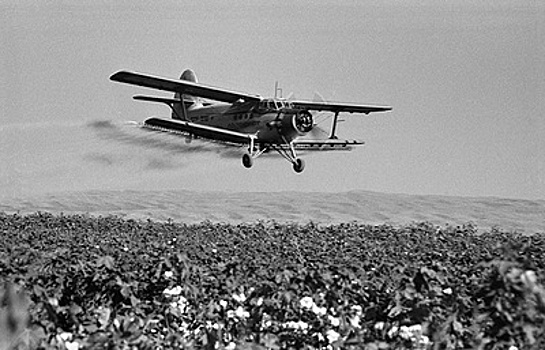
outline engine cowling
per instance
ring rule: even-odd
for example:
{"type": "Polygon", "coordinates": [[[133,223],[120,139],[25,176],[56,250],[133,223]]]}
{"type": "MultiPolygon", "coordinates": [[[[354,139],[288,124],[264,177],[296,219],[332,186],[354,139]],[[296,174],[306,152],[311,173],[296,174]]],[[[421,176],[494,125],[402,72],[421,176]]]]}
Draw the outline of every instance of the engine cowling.
{"type": "Polygon", "coordinates": [[[293,125],[297,132],[301,135],[303,135],[311,131],[314,125],[313,117],[311,113],[305,110],[302,110],[293,115],[292,120],[293,125]]]}
{"type": "Polygon", "coordinates": [[[289,140],[293,139],[298,136],[302,136],[308,133],[313,127],[313,117],[311,113],[305,110],[298,110],[291,113],[281,114],[281,121],[279,131],[289,140]]]}
{"type": "Polygon", "coordinates": [[[314,125],[314,120],[312,114],[305,110],[295,110],[284,110],[279,113],[275,120],[268,123],[269,128],[269,132],[263,130],[260,134],[260,137],[275,142],[282,143],[287,141],[289,142],[298,137],[306,134],[312,130],[314,125]]]}

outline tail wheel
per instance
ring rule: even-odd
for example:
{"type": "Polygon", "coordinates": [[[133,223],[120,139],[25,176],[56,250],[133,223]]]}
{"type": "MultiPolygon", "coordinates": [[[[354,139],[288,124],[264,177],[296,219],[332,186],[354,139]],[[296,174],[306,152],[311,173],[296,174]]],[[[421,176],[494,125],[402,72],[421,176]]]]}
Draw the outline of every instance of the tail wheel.
{"type": "Polygon", "coordinates": [[[247,168],[251,168],[253,164],[253,159],[250,154],[247,154],[247,153],[243,155],[242,160],[242,164],[247,168]]]}
{"type": "Polygon", "coordinates": [[[296,158],[294,163],[293,164],[293,168],[295,172],[300,173],[304,170],[305,164],[304,160],[300,158],[296,158]]]}

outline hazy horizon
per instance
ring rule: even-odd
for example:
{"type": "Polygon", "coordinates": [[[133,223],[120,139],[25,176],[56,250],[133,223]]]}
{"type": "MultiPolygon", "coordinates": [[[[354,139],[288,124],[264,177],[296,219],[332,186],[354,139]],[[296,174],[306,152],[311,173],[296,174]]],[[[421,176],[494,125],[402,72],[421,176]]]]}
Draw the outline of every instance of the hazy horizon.
{"type": "Polygon", "coordinates": [[[14,197],[57,191],[118,190],[261,191],[334,192],[356,190],[406,194],[545,199],[545,33],[545,4],[537,1],[481,1],[441,2],[428,0],[415,4],[394,0],[383,2],[372,1],[263,3],[244,1],[227,3],[215,1],[199,2],[169,1],[158,3],[102,0],[98,2],[58,2],[0,1],[0,116],[0,189],[14,197]],[[199,145],[187,149],[183,139],[143,133],[125,125],[127,121],[141,121],[152,115],[168,117],[169,108],[133,101],[132,94],[167,94],[111,82],[108,77],[117,70],[128,69],[177,78],[185,68],[192,68],[202,83],[265,96],[274,96],[274,82],[279,81],[285,96],[292,92],[300,99],[312,99],[316,91],[328,100],[391,105],[394,111],[366,116],[346,116],[339,126],[339,136],[364,140],[366,145],[349,153],[305,154],[306,168],[302,174],[295,174],[288,163],[278,157],[260,156],[250,171],[242,167],[238,153],[199,145]]]}

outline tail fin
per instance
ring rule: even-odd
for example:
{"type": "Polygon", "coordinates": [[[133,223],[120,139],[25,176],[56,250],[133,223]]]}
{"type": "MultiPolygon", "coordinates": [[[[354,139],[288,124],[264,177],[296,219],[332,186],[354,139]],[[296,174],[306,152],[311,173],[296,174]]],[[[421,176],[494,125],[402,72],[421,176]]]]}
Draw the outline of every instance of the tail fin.
{"type": "MultiPolygon", "coordinates": [[[[197,105],[202,105],[198,97],[193,96],[179,93],[180,92],[176,92],[174,96],[177,100],[183,101],[186,110],[196,106],[197,105]]],[[[180,77],[180,80],[183,80],[191,82],[198,83],[197,77],[193,70],[187,68],[180,77]]],[[[182,104],[176,104],[172,107],[175,109],[175,113],[173,110],[172,117],[174,119],[179,119],[178,115],[179,116],[184,116],[185,114],[182,108],[182,104]]]]}

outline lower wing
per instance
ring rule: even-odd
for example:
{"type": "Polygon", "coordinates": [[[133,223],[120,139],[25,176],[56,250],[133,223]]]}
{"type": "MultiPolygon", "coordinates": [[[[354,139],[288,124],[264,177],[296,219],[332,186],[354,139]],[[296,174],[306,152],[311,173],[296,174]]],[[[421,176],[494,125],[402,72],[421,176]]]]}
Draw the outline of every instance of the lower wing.
{"type": "Polygon", "coordinates": [[[225,142],[240,144],[249,144],[251,141],[256,139],[255,135],[238,132],[194,123],[172,119],[170,120],[152,117],[145,120],[144,125],[152,128],[172,132],[188,133],[194,136],[211,140],[225,142]]]}
{"type": "MultiPolygon", "coordinates": [[[[247,145],[259,142],[256,135],[243,133],[235,131],[210,126],[172,119],[164,119],[152,117],[145,120],[144,125],[151,128],[176,133],[176,132],[190,134],[197,137],[210,140],[241,145],[247,145]]],[[[326,139],[317,140],[299,139],[292,142],[295,149],[309,151],[351,150],[352,146],[363,145],[365,142],[354,140],[326,139]]],[[[281,147],[290,147],[286,144],[284,145],[275,145],[281,147]]],[[[263,143],[264,147],[269,144],[263,143]]]]}
{"type": "Polygon", "coordinates": [[[353,146],[357,146],[365,144],[363,141],[353,140],[328,139],[320,140],[312,140],[302,139],[293,141],[294,147],[299,150],[318,151],[343,150],[351,150],[353,146]]]}

